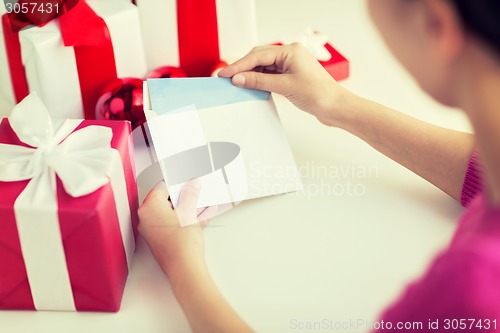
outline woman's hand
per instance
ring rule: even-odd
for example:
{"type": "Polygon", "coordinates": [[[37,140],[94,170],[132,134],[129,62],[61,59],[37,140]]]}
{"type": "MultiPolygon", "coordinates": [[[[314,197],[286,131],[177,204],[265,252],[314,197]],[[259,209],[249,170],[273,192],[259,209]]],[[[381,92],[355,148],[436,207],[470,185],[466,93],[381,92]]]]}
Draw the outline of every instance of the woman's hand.
{"type": "Polygon", "coordinates": [[[212,332],[225,333],[235,332],[248,333],[253,332],[249,326],[243,321],[227,302],[215,284],[209,273],[204,260],[204,241],[202,230],[207,222],[198,222],[215,215],[218,210],[217,206],[206,208],[200,212],[196,208],[201,185],[199,180],[194,180],[187,183],[183,190],[176,210],[172,209],[165,183],[162,181],[153,188],[139,209],[139,216],[140,220],[139,231],[146,241],[161,267],[169,279],[171,287],[189,322],[193,332],[198,333],[212,332]]]}
{"type": "Polygon", "coordinates": [[[196,209],[201,185],[200,180],[192,180],[185,185],[180,197],[178,207],[174,210],[171,204],[166,186],[163,181],[159,183],[152,189],[139,209],[139,231],[148,244],[153,254],[168,276],[170,267],[180,261],[204,261],[204,241],[202,230],[207,223],[205,220],[215,215],[217,207],[210,207],[201,211],[196,209]]]}
{"type": "Polygon", "coordinates": [[[337,126],[337,122],[341,119],[346,104],[353,95],[338,84],[309,52],[301,44],[295,43],[287,46],[274,46],[256,47],[247,55],[219,72],[219,77],[232,77],[233,84],[240,87],[255,89],[273,92],[283,95],[299,108],[315,116],[324,124],[337,126]]]}
{"type": "Polygon", "coordinates": [[[322,67],[304,47],[297,43],[285,46],[275,46],[257,47],[244,57],[220,71],[219,77],[232,77],[233,84],[237,86],[274,92],[284,95],[299,108],[315,116],[324,124],[341,128],[357,136],[379,151],[432,183],[456,199],[460,199],[465,172],[474,146],[474,139],[471,135],[441,128],[421,121],[360,97],[341,87],[322,67]]]}

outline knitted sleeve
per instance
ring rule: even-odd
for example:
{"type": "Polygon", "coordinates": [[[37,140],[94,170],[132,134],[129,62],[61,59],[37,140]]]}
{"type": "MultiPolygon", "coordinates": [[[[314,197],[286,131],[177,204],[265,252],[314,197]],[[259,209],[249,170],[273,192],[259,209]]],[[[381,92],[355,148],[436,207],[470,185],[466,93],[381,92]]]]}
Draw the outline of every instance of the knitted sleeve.
{"type": "Polygon", "coordinates": [[[483,188],[482,183],[482,177],[480,163],[478,154],[477,150],[474,150],[469,162],[468,168],[464,178],[463,188],[462,189],[460,202],[465,208],[472,201],[477,194],[481,193],[483,188]]]}

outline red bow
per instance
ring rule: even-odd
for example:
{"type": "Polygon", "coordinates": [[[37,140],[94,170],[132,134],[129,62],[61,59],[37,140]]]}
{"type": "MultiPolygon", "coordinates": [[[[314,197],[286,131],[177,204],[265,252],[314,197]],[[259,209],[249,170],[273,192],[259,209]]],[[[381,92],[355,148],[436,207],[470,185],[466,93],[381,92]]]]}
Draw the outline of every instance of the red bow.
{"type": "Polygon", "coordinates": [[[13,10],[7,13],[11,28],[14,33],[21,31],[21,30],[31,26],[42,26],[56,18],[60,17],[74,7],[78,2],[78,0],[45,0],[34,2],[31,0],[20,0],[12,6],[13,10]]]}

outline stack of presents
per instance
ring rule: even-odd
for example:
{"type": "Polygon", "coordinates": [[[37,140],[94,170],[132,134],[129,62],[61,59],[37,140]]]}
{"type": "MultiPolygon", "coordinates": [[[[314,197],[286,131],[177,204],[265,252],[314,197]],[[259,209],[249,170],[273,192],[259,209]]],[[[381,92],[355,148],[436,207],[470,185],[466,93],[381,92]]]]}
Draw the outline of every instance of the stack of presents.
{"type": "MultiPolygon", "coordinates": [[[[228,62],[242,57],[257,44],[254,0],[57,0],[31,1],[1,2],[0,54],[0,309],[118,312],[134,251],[138,220],[137,213],[138,201],[131,130],[144,122],[142,84],[145,78],[194,77],[211,76],[228,62]]],[[[348,77],[348,62],[321,33],[306,31],[298,40],[311,45],[311,50],[335,79],[340,80],[348,77]]]]}

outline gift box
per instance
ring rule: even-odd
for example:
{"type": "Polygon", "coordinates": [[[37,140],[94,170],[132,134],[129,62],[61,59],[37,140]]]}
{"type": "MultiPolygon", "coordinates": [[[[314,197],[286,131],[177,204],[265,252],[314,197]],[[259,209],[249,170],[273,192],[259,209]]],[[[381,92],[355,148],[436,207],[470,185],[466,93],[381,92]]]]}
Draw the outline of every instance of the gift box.
{"type": "Polygon", "coordinates": [[[128,122],[115,122],[80,120],[71,119],[52,121],[46,109],[35,94],[31,94],[16,107],[8,118],[0,122],[0,264],[0,309],[75,311],[118,311],[121,301],[134,250],[137,222],[137,192],[131,147],[130,126],[128,122]]]}
{"type": "MultiPolygon", "coordinates": [[[[0,119],[8,115],[17,102],[13,87],[15,83],[12,80],[10,73],[8,58],[8,53],[6,47],[8,44],[11,48],[20,47],[15,41],[7,44],[7,41],[13,34],[7,34],[3,31],[9,31],[4,28],[5,25],[10,30],[10,23],[5,12],[5,7],[0,4],[0,119]]],[[[26,85],[26,89],[18,89],[21,95],[26,91],[27,93],[27,85],[24,74],[24,70],[22,70],[22,77],[26,85]]]]}
{"type": "Polygon", "coordinates": [[[222,60],[228,61],[235,60],[243,56],[257,45],[257,35],[254,0],[136,0],[140,12],[144,43],[148,66],[150,71],[163,66],[178,66],[189,76],[210,76],[215,66],[222,60]]]}
{"type": "Polygon", "coordinates": [[[278,45],[290,44],[296,42],[301,43],[319,62],[335,80],[340,81],[349,77],[349,61],[338,51],[331,44],[328,36],[320,32],[307,29],[304,32],[295,36],[285,37],[281,43],[275,43],[278,45]]]}
{"type": "MultiPolygon", "coordinates": [[[[27,90],[37,93],[55,118],[78,118],[95,119],[95,106],[103,88],[112,81],[124,77],[144,77],[147,73],[146,61],[143,46],[138,9],[129,1],[81,0],[65,14],[43,25],[26,29],[19,32],[12,32],[11,27],[14,23],[4,15],[2,32],[6,48],[0,52],[0,63],[8,63],[10,71],[6,74],[9,78],[13,96],[6,96],[5,100],[18,102],[27,94],[27,90]],[[25,71],[24,85],[22,71],[25,71]]],[[[5,65],[1,65],[0,71],[5,71],[5,65]]]]}

